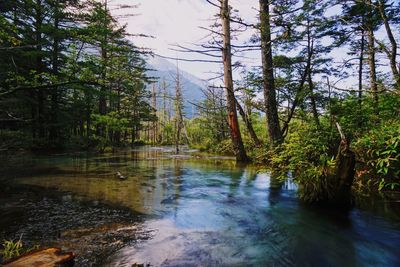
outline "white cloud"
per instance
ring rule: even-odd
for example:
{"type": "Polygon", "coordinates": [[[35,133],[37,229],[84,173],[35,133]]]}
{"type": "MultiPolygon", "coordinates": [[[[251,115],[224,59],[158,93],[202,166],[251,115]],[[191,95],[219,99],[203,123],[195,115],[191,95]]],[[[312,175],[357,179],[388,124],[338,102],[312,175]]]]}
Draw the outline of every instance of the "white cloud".
{"type": "MultiPolygon", "coordinates": [[[[154,36],[156,38],[146,38],[134,39],[135,43],[141,46],[150,48],[159,54],[172,57],[180,56],[182,57],[187,55],[179,55],[170,49],[172,44],[188,45],[200,42],[208,33],[198,27],[206,27],[210,24],[210,20],[218,10],[214,7],[210,5],[204,0],[138,0],[134,1],[130,0],[114,0],[112,4],[139,4],[139,8],[133,11],[139,15],[128,18],[120,21],[128,24],[128,32],[134,34],[141,33],[154,36]]],[[[256,22],[257,11],[253,8],[252,4],[258,4],[258,1],[238,0],[232,0],[231,5],[236,9],[240,10],[240,14],[247,20],[251,22],[256,22]]],[[[200,77],[209,77],[210,75],[205,73],[211,71],[216,71],[220,68],[215,64],[194,63],[180,62],[181,68],[200,77]]],[[[200,55],[193,55],[196,59],[200,55]]]]}

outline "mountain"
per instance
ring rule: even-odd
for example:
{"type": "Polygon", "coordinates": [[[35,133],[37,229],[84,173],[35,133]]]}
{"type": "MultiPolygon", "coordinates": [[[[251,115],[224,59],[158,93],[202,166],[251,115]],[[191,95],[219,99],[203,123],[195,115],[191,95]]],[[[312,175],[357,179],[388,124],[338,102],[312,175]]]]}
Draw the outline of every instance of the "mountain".
{"type": "MultiPolygon", "coordinates": [[[[179,70],[181,79],[182,91],[184,102],[184,107],[185,117],[191,118],[195,116],[197,112],[197,107],[191,103],[197,103],[205,98],[205,97],[202,91],[208,84],[202,80],[194,75],[182,70],[179,70]]],[[[160,57],[155,56],[148,59],[147,63],[150,70],[147,73],[148,76],[158,78],[158,85],[164,80],[166,82],[168,94],[172,96],[175,94],[175,81],[177,69],[177,65],[169,61],[160,57]]]]}

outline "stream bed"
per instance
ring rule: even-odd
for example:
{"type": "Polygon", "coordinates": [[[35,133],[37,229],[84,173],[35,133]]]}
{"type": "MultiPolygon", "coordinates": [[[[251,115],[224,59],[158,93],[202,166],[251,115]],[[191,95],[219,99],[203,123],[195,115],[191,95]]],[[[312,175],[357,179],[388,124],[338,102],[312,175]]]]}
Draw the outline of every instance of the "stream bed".
{"type": "Polygon", "coordinates": [[[60,247],[77,255],[76,266],[131,266],[136,263],[154,266],[400,266],[400,203],[377,198],[359,198],[352,210],[338,211],[305,205],[299,202],[296,193],[296,185],[291,182],[279,183],[266,173],[253,166],[238,166],[230,157],[203,156],[186,149],[179,155],[175,155],[172,148],[145,147],[127,151],[98,155],[77,154],[73,155],[33,156],[20,157],[10,162],[2,161],[0,179],[0,240],[21,238],[27,248],[35,245],[60,247]],[[126,177],[125,181],[116,177],[117,171],[126,177]]]}

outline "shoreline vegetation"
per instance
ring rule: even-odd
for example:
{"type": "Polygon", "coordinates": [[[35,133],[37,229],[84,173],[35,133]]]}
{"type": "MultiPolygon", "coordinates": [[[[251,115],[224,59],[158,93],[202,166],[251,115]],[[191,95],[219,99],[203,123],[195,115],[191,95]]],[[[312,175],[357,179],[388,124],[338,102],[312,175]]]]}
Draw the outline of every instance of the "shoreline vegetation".
{"type": "MultiPolygon", "coordinates": [[[[259,0],[257,24],[246,24],[229,0],[206,1],[215,11],[214,23],[207,28],[211,37],[191,47],[178,46],[178,51],[186,55],[200,55],[214,59],[200,61],[219,63],[221,67],[221,83],[204,85],[204,98],[193,104],[194,116],[186,116],[182,74],[178,67],[173,75],[169,90],[165,80],[150,76],[147,62],[155,52],[135,45],[136,38],[150,36],[130,33],[112,12],[108,1],[83,0],[79,1],[27,0],[6,1],[0,5],[0,148],[2,152],[20,148],[32,151],[52,151],[60,150],[106,152],[113,148],[143,144],[174,145],[177,153],[183,143],[197,149],[223,154],[232,154],[238,162],[256,162],[278,173],[282,180],[290,172],[300,188],[300,198],[306,202],[318,202],[351,197],[342,195],[352,187],[358,190],[383,191],[400,191],[400,80],[397,43],[400,7],[392,2],[383,0],[330,2],[325,0],[307,0],[279,1],[273,5],[267,0],[259,0]],[[248,50],[260,50],[258,67],[246,67],[235,55],[248,50]],[[236,44],[241,31],[251,31],[254,36],[242,44],[236,44]],[[337,53],[344,55],[344,63],[338,65],[337,53]],[[351,85],[356,77],[358,86],[351,85]]],[[[121,9],[134,11],[138,6],[124,5],[121,9]]]]}

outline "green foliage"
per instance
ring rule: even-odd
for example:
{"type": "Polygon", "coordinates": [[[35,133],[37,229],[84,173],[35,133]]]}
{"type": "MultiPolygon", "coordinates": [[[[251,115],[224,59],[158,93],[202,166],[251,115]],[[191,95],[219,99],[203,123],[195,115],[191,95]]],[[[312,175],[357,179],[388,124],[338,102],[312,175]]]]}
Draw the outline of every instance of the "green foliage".
{"type": "Polygon", "coordinates": [[[4,240],[3,244],[2,245],[3,247],[1,251],[0,249],[0,255],[2,255],[3,259],[3,260],[7,261],[19,256],[23,254],[31,252],[31,251],[39,249],[39,248],[38,244],[28,249],[24,249],[23,244],[21,238],[17,241],[11,240],[4,240]]]}
{"type": "Polygon", "coordinates": [[[321,128],[317,128],[314,124],[297,121],[293,121],[291,125],[291,131],[287,136],[284,143],[274,151],[270,153],[270,164],[280,179],[286,179],[288,174],[291,173],[295,182],[299,184],[299,195],[304,201],[311,202],[318,201],[329,197],[331,185],[328,180],[328,176],[333,172],[335,163],[334,157],[335,145],[333,144],[338,144],[338,137],[332,131],[327,123],[322,124],[321,128]]]}
{"type": "Polygon", "coordinates": [[[105,115],[93,114],[92,115],[92,120],[95,126],[103,125],[107,129],[111,131],[122,131],[128,129],[129,125],[129,119],[125,118],[120,114],[116,112],[111,112],[105,115]]]}
{"type": "Polygon", "coordinates": [[[5,240],[3,244],[3,248],[0,253],[3,255],[4,260],[9,260],[16,257],[20,256],[22,251],[22,243],[21,239],[15,242],[12,240],[5,240]]]}
{"type": "Polygon", "coordinates": [[[18,144],[11,139],[7,147],[12,149],[18,146],[28,149],[65,149],[69,145],[82,148],[99,144],[101,150],[107,145],[119,145],[128,141],[142,126],[142,122],[155,120],[154,111],[148,103],[149,95],[146,90],[149,79],[146,74],[145,52],[137,47],[129,40],[125,27],[118,24],[105,3],[97,1],[56,1],[48,0],[38,1],[20,0],[16,1],[6,0],[1,3],[0,24],[0,114],[1,130],[12,132],[19,136],[21,132],[31,139],[21,138],[18,144]]]}
{"type": "Polygon", "coordinates": [[[355,151],[362,162],[369,168],[371,177],[370,177],[378,187],[379,191],[386,189],[394,190],[395,189],[400,189],[400,120],[391,120],[372,129],[363,135],[355,144],[355,151]]]}
{"type": "Polygon", "coordinates": [[[201,151],[205,151],[219,154],[228,155],[233,155],[233,147],[231,141],[228,137],[222,139],[221,132],[220,134],[219,129],[214,126],[219,122],[214,120],[216,118],[199,117],[187,121],[186,125],[190,141],[190,146],[201,151]]]}
{"type": "Polygon", "coordinates": [[[371,128],[375,128],[378,122],[390,121],[392,119],[400,116],[400,99],[396,94],[382,93],[379,98],[377,106],[372,97],[363,97],[360,106],[358,97],[352,96],[347,97],[343,100],[333,99],[332,107],[331,111],[334,116],[338,118],[341,125],[345,129],[355,138],[362,135],[371,128]]]}
{"type": "Polygon", "coordinates": [[[229,139],[227,139],[220,142],[213,147],[211,151],[217,153],[217,154],[228,155],[233,155],[233,148],[232,141],[229,139]]]}
{"type": "Polygon", "coordinates": [[[29,136],[24,132],[20,130],[16,131],[10,130],[0,130],[0,149],[4,148],[11,149],[19,149],[25,147],[31,147],[32,145],[32,138],[29,136]]]}

